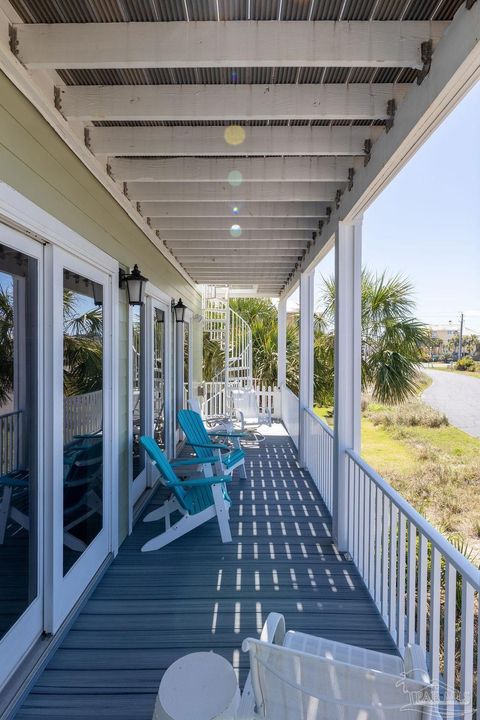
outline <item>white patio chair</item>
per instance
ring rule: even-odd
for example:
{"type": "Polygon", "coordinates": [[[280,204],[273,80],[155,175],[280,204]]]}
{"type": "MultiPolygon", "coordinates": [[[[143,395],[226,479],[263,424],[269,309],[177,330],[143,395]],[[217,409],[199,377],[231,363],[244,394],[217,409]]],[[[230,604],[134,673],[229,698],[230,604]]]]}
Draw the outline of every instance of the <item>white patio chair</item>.
{"type": "Polygon", "coordinates": [[[243,428],[258,426],[265,424],[271,427],[272,419],[270,409],[266,407],[262,412],[259,407],[257,394],[254,389],[240,388],[236,388],[232,390],[232,401],[234,412],[234,416],[240,421],[243,428]]]}
{"type": "Polygon", "coordinates": [[[282,615],[270,612],[259,639],[247,638],[241,647],[250,654],[250,672],[245,686],[236,720],[363,720],[441,720],[434,702],[434,693],[426,667],[424,654],[419,646],[408,646],[403,660],[399,657],[356,647],[299,632],[285,632],[285,621],[282,615]]]}
{"type": "MultiPolygon", "coordinates": [[[[224,416],[215,416],[210,418],[205,416],[201,409],[200,402],[198,396],[194,396],[188,399],[187,404],[189,409],[201,415],[202,419],[206,425],[208,433],[215,435],[215,430],[219,430],[223,432],[234,432],[234,426],[232,418],[226,415],[224,416]]],[[[243,426],[239,429],[243,430],[243,426]]]]}

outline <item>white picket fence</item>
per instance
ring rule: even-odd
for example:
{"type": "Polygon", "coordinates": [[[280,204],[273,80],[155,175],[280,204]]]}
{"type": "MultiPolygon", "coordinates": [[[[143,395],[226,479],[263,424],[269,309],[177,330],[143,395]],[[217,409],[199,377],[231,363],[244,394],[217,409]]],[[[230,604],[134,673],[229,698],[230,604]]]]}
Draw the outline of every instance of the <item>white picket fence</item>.
{"type": "MultiPolygon", "coordinates": [[[[218,381],[214,382],[206,382],[202,383],[201,409],[205,417],[226,416],[230,416],[233,410],[231,400],[231,390],[236,387],[243,386],[247,386],[247,382],[243,383],[228,383],[229,392],[226,392],[224,381],[218,381]]],[[[251,385],[256,392],[260,411],[270,410],[272,418],[281,418],[281,407],[280,392],[279,388],[273,387],[263,387],[254,381],[251,385]]]]}
{"type": "Polygon", "coordinates": [[[103,407],[103,392],[101,390],[79,395],[64,398],[64,444],[70,442],[74,436],[87,434],[97,432],[102,429],[103,407]]]}

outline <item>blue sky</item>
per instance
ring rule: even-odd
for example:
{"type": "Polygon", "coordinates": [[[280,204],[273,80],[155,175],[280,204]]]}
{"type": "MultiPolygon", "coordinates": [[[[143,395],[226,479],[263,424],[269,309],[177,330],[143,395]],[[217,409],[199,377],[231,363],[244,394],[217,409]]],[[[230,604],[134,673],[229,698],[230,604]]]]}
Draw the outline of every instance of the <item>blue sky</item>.
{"type": "MultiPolygon", "coordinates": [[[[430,324],[458,323],[460,311],[465,312],[465,327],[480,333],[480,82],[461,102],[377,199],[365,215],[363,230],[363,265],[374,271],[405,274],[414,284],[418,318],[430,324]]],[[[329,275],[333,272],[333,253],[318,266],[317,276],[322,273],[329,275]]]]}

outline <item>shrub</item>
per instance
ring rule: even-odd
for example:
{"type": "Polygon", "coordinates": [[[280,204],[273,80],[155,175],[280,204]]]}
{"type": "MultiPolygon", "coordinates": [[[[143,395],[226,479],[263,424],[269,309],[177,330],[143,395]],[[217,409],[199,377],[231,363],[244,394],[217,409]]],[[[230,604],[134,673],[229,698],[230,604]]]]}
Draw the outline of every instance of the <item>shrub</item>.
{"type": "Polygon", "coordinates": [[[458,361],[455,366],[456,370],[463,371],[467,371],[474,372],[476,368],[476,364],[474,360],[469,356],[465,356],[458,361]]]}
{"type": "Polygon", "coordinates": [[[384,427],[421,427],[436,428],[449,425],[448,420],[444,414],[430,407],[421,401],[417,400],[388,408],[377,409],[371,404],[368,409],[367,415],[372,422],[376,425],[381,425],[384,427]]]}

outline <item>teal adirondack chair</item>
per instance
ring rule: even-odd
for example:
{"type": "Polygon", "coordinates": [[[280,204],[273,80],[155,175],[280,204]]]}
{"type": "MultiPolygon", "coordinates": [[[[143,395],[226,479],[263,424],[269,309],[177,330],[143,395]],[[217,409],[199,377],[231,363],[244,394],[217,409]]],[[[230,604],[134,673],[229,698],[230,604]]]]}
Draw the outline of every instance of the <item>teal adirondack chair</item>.
{"type": "Polygon", "coordinates": [[[179,424],[186,437],[186,443],[192,447],[197,457],[201,457],[202,453],[208,451],[216,456],[220,475],[231,475],[236,468],[240,468],[240,477],[246,480],[245,453],[240,444],[240,438],[245,437],[245,433],[241,432],[237,433],[229,432],[214,431],[215,437],[225,437],[233,442],[233,450],[223,443],[213,442],[203,423],[200,414],[191,410],[181,409],[177,415],[179,424]]]}
{"type": "MultiPolygon", "coordinates": [[[[229,523],[229,514],[230,500],[226,491],[225,484],[231,480],[231,476],[216,476],[197,478],[191,478],[181,481],[175,474],[170,463],[153,438],[146,436],[142,436],[139,441],[159,472],[162,483],[173,493],[160,507],[146,515],[143,522],[149,522],[165,519],[165,531],[148,541],[142,548],[142,552],[156,551],[216,516],[223,543],[232,541],[229,523]],[[170,522],[170,515],[178,510],[182,516],[173,526],[170,522]]],[[[202,457],[195,461],[199,464],[205,464],[217,461],[212,457],[208,458],[202,457]]]]}

